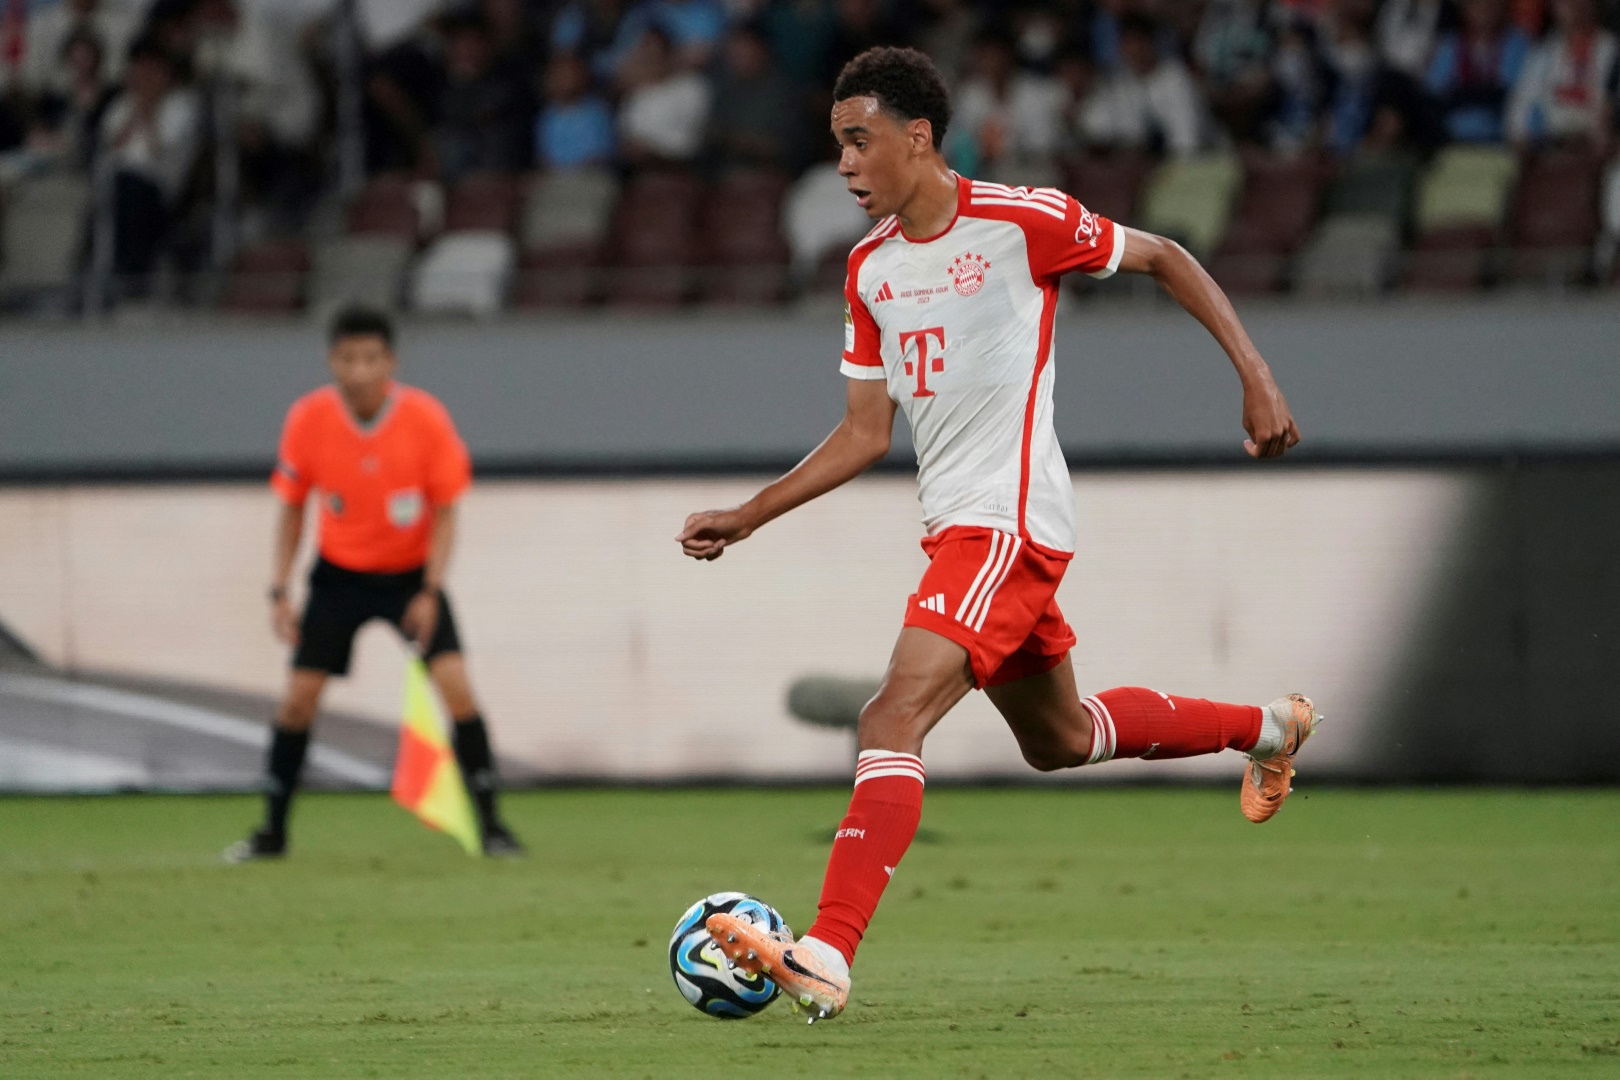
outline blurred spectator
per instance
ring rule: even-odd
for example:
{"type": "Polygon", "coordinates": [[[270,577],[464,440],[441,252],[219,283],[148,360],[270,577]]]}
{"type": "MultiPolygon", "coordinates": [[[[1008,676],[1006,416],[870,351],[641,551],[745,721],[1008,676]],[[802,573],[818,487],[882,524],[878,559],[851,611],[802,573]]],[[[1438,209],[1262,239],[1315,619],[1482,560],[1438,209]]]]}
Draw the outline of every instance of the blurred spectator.
{"type": "Polygon", "coordinates": [[[632,165],[649,165],[664,162],[690,163],[696,158],[702,146],[711,95],[708,81],[698,73],[677,68],[674,45],[663,31],[653,27],[647,30],[623,66],[624,95],[619,118],[622,157],[632,165]]]}
{"type": "Polygon", "coordinates": [[[1260,4],[1253,0],[1212,0],[1203,10],[1192,39],[1192,57],[1204,81],[1214,116],[1239,143],[1257,143],[1265,140],[1264,126],[1269,110],[1274,112],[1271,40],[1262,22],[1260,4]]]}
{"type": "Polygon", "coordinates": [[[1297,20],[1290,20],[1279,29],[1277,46],[1271,60],[1272,101],[1269,122],[1269,144],[1276,150],[1290,152],[1306,148],[1316,143],[1321,127],[1320,119],[1327,92],[1327,73],[1311,27],[1297,20]]]}
{"type": "Polygon", "coordinates": [[[796,85],[803,87],[821,87],[824,82],[830,87],[826,74],[834,35],[835,21],[832,6],[824,0],[773,0],[760,16],[777,63],[785,76],[796,85]]]}
{"type": "Polygon", "coordinates": [[[1505,102],[1520,77],[1532,46],[1526,34],[1508,23],[1506,0],[1461,0],[1462,28],[1444,35],[1436,49],[1425,79],[1426,89],[1440,107],[1446,135],[1454,141],[1493,143],[1503,141],[1505,102]]]}
{"type": "Polygon", "coordinates": [[[424,24],[416,33],[394,44],[372,60],[366,83],[365,120],[367,169],[373,173],[401,170],[432,171],[434,163],[429,133],[440,112],[446,76],[441,61],[443,47],[433,26],[424,24]]]}
{"type": "Polygon", "coordinates": [[[122,91],[106,109],[100,130],[101,166],[111,178],[114,231],[113,268],[125,290],[138,295],[147,292],[147,278],[155,267],[173,215],[197,157],[200,132],[200,107],[195,93],[177,84],[173,63],[158,43],[146,38],[130,48],[122,91]]]}
{"type": "Polygon", "coordinates": [[[612,160],[615,147],[614,116],[607,101],[591,89],[589,69],[584,60],[571,54],[563,54],[553,58],[547,71],[545,101],[536,125],[536,158],[542,169],[564,170],[607,164],[612,160]]]}
{"type": "Polygon", "coordinates": [[[292,26],[273,23],[258,9],[236,0],[197,0],[193,9],[196,67],[201,78],[223,77],[232,80],[239,93],[238,110],[244,128],[253,129],[247,137],[257,142],[268,141],[285,148],[305,148],[315,136],[319,119],[320,103],[314,79],[292,26]]]}
{"type": "Polygon", "coordinates": [[[627,0],[569,0],[558,14],[552,26],[551,49],[553,54],[566,53],[578,56],[585,60],[595,80],[603,87],[612,87],[618,80],[621,66],[634,48],[646,24],[639,13],[634,17],[629,16],[627,0]]]}
{"type": "Polygon", "coordinates": [[[88,34],[100,44],[103,54],[103,76],[109,80],[116,80],[122,76],[124,57],[137,26],[143,5],[115,0],[62,0],[58,4],[40,7],[29,16],[26,31],[26,48],[23,64],[23,84],[31,94],[60,93],[67,91],[75,73],[63,65],[68,39],[76,35],[88,34]]]}
{"type": "Polygon", "coordinates": [[[1367,138],[1378,149],[1394,149],[1401,144],[1429,142],[1427,130],[1422,127],[1423,100],[1418,83],[1385,63],[1374,44],[1375,0],[1337,0],[1331,33],[1323,53],[1331,83],[1327,104],[1325,141],[1329,148],[1340,155],[1349,155],[1367,138]]]}
{"type": "Polygon", "coordinates": [[[533,85],[545,62],[546,52],[546,36],[526,0],[482,0],[480,10],[490,35],[494,50],[493,66],[509,78],[528,86],[533,85]]]}
{"type": "Polygon", "coordinates": [[[532,122],[526,85],[510,68],[496,68],[494,46],[487,23],[477,15],[463,15],[447,20],[444,29],[445,51],[445,81],[438,123],[432,136],[441,181],[452,185],[470,173],[480,171],[513,171],[527,166],[530,157],[532,122]]]}
{"type": "Polygon", "coordinates": [[[1414,78],[1422,78],[1426,71],[1443,23],[1455,22],[1447,0],[1382,0],[1376,24],[1376,34],[1381,58],[1388,68],[1414,78]]]}
{"type": "Polygon", "coordinates": [[[973,47],[972,76],[957,92],[949,142],[953,164],[963,173],[998,182],[1043,186],[1057,182],[1055,155],[1060,143],[1063,86],[1056,78],[1019,70],[1013,41],[1007,34],[992,32],[980,36],[973,47]]]}
{"type": "Polygon", "coordinates": [[[674,48],[678,64],[695,70],[706,68],[714,58],[727,27],[727,14],[724,6],[717,0],[648,0],[644,4],[644,18],[668,36],[674,48]]]}
{"type": "Polygon", "coordinates": [[[35,124],[29,140],[31,148],[44,160],[66,162],[79,169],[88,169],[94,160],[103,114],[117,92],[106,78],[102,44],[92,31],[82,28],[74,30],[62,45],[60,68],[67,75],[65,80],[52,79],[53,87],[39,96],[35,124]]]}
{"type": "Polygon", "coordinates": [[[1617,60],[1616,36],[1599,26],[1594,0],[1553,0],[1553,32],[1534,49],[1509,101],[1507,123],[1509,137],[1516,142],[1584,142],[1600,152],[1610,143],[1614,104],[1610,98],[1617,60]]]}
{"type": "Polygon", "coordinates": [[[1178,59],[1160,57],[1157,46],[1157,24],[1146,16],[1131,14],[1120,20],[1119,46],[1122,67],[1105,77],[1089,99],[1081,104],[1078,121],[1084,142],[1094,146],[1140,149],[1161,149],[1176,156],[1194,153],[1208,145],[1206,105],[1186,66],[1178,59]]]}
{"type": "Polygon", "coordinates": [[[979,32],[981,22],[979,14],[967,0],[916,0],[918,11],[914,17],[919,24],[915,44],[931,57],[950,85],[954,85],[967,74],[967,66],[972,45],[979,32]]]}
{"type": "Polygon", "coordinates": [[[890,21],[880,0],[833,0],[834,22],[821,81],[825,90],[829,91],[845,64],[865,50],[877,46],[895,44],[900,38],[896,28],[890,21]]]}
{"type": "Polygon", "coordinates": [[[718,77],[708,124],[709,144],[718,167],[723,170],[761,166],[787,168],[799,144],[796,120],[798,108],[793,89],[773,64],[768,44],[760,28],[746,23],[733,30],[726,40],[725,57],[718,77]]]}

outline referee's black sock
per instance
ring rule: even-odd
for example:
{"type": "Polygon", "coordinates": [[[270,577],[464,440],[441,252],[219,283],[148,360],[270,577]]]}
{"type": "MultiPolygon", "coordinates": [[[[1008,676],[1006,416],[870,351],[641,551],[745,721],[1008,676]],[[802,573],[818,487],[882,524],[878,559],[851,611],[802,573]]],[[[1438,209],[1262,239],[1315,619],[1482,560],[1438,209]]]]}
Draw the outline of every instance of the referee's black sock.
{"type": "Polygon", "coordinates": [[[476,714],[468,718],[456,720],[452,726],[452,738],[454,753],[477,811],[484,832],[497,822],[496,805],[497,780],[487,728],[482,717],[476,714]]]}
{"type": "Polygon", "coordinates": [[[268,831],[284,837],[290,803],[297,786],[310,738],[308,730],[296,731],[274,726],[268,754],[266,785],[267,812],[265,826],[268,831]]]}

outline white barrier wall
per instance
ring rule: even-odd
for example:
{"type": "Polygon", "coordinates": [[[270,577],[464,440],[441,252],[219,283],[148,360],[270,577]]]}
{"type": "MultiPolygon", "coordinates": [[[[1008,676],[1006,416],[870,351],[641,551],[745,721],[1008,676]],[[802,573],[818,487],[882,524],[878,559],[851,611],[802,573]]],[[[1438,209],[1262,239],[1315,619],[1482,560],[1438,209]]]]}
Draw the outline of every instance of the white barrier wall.
{"type": "MultiPolygon", "coordinates": [[[[672,539],[689,511],[738,503],[758,485],[755,479],[481,482],[467,498],[450,586],[477,684],[502,754],[536,775],[651,779],[680,777],[795,778],[846,776],[852,751],[848,736],[804,727],[785,713],[786,687],[804,673],[879,675],[923,562],[912,481],[886,475],[864,479],[776,523],[711,565],[682,559],[672,539]]],[[[1135,683],[1177,693],[1259,703],[1296,688],[1312,694],[1332,721],[1313,742],[1313,765],[1351,770],[1370,750],[1359,742],[1476,492],[1468,475],[1417,470],[1272,472],[1252,470],[1076,476],[1082,537],[1059,599],[1080,637],[1075,662],[1084,689],[1135,683]]],[[[0,619],[50,662],[69,669],[169,679],[273,695],[282,680],[286,655],[267,630],[265,592],[274,502],[265,488],[241,485],[0,489],[0,619]]],[[[972,695],[930,738],[926,758],[935,778],[1028,775],[1011,739],[982,695],[972,695]]],[[[403,652],[384,626],[363,633],[354,678],[334,685],[328,704],[391,724],[397,715],[403,652]]],[[[1236,775],[1235,756],[1200,761],[1116,764],[1072,777],[1236,775]]]]}

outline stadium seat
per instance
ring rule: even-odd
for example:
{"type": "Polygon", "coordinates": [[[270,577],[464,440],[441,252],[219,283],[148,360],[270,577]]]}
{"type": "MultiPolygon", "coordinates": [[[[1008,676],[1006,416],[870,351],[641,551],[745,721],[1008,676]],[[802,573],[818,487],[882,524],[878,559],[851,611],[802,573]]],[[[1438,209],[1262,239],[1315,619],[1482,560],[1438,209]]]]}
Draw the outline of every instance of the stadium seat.
{"type": "Polygon", "coordinates": [[[599,251],[607,240],[611,226],[613,210],[619,195],[617,178],[605,170],[579,170],[538,175],[529,182],[521,214],[521,245],[526,254],[540,254],[553,251],[575,252],[583,250],[599,251]]]}
{"type": "Polygon", "coordinates": [[[240,253],[234,263],[221,300],[222,309],[234,313],[264,315],[289,314],[297,312],[302,307],[305,283],[311,260],[309,247],[302,240],[275,240],[249,248],[240,253]]]}
{"type": "Polygon", "coordinates": [[[736,171],[724,177],[703,199],[703,221],[700,232],[707,249],[704,295],[709,300],[725,303],[763,303],[784,301],[788,294],[788,267],[791,255],[781,230],[781,207],[788,188],[788,179],[774,170],[736,171]]]}
{"type": "Polygon", "coordinates": [[[511,174],[485,171],[467,176],[451,189],[446,200],[444,227],[447,232],[468,231],[514,233],[520,212],[521,190],[519,178],[511,174]]]}
{"type": "Polygon", "coordinates": [[[1151,166],[1151,161],[1143,155],[1125,152],[1108,155],[1088,155],[1070,162],[1064,182],[1069,193],[1089,209],[1113,220],[1129,224],[1133,222],[1138,194],[1151,166]]]}
{"type": "Polygon", "coordinates": [[[1482,227],[1490,231],[1499,228],[1506,216],[1517,170],[1516,157],[1504,147],[1461,145],[1442,149],[1420,179],[1413,218],[1414,231],[1420,236],[1437,230],[1482,227]]]}
{"type": "Polygon", "coordinates": [[[1289,258],[1304,245],[1319,211],[1327,170],[1322,160],[1314,155],[1254,155],[1246,158],[1244,186],[1230,228],[1210,264],[1210,272],[1228,293],[1268,293],[1282,289],[1289,258]]]}
{"type": "Polygon", "coordinates": [[[1535,154],[1526,164],[1509,219],[1510,252],[1506,273],[1514,281],[1564,285],[1584,278],[1589,270],[1591,249],[1599,231],[1602,160],[1583,150],[1560,149],[1535,154]]]}
{"type": "Polygon", "coordinates": [[[0,293],[10,298],[33,297],[46,293],[66,291],[72,284],[84,250],[91,188],[86,180],[74,175],[52,175],[22,181],[7,190],[0,227],[0,293]]]}
{"type": "Polygon", "coordinates": [[[358,303],[391,310],[398,305],[401,279],[414,247],[412,240],[397,236],[381,235],[339,237],[320,244],[315,250],[309,294],[310,303],[320,312],[345,303],[358,303]]]}
{"type": "Polygon", "coordinates": [[[1345,166],[1329,186],[1326,197],[1325,212],[1330,215],[1354,215],[1375,214],[1390,218],[1399,230],[1404,225],[1409,207],[1412,186],[1416,173],[1416,162],[1403,154],[1366,154],[1358,156],[1345,166]]]}
{"type": "Polygon", "coordinates": [[[600,291],[600,271],[610,234],[614,209],[619,197],[619,182],[609,171],[591,169],[538,175],[529,182],[522,208],[520,226],[522,253],[514,302],[518,307],[581,306],[596,299],[600,291]]]}
{"type": "Polygon", "coordinates": [[[695,286],[695,270],[701,254],[697,223],[702,186],[696,177],[686,172],[661,170],[640,175],[631,181],[617,210],[610,246],[609,300],[622,303],[664,306],[679,304],[690,298],[695,286]]]}
{"type": "Polygon", "coordinates": [[[1299,261],[1296,284],[1300,292],[1310,295],[1374,295],[1388,284],[1399,241],[1397,221],[1382,212],[1334,214],[1324,220],[1299,261]]]}
{"type": "Polygon", "coordinates": [[[384,234],[414,240],[428,230],[422,218],[413,181],[404,174],[387,174],[371,178],[350,205],[347,214],[347,230],[353,234],[384,234]]]}
{"type": "Polygon", "coordinates": [[[1411,250],[1406,253],[1402,282],[1408,288],[1423,291],[1454,291],[1476,289],[1485,283],[1492,251],[1499,235],[1497,229],[1483,225],[1457,225],[1433,229],[1418,236],[1411,250]]]}
{"type": "Polygon", "coordinates": [[[1485,284],[1491,251],[1497,245],[1518,167],[1516,157],[1504,147],[1460,145],[1443,148],[1419,179],[1413,212],[1414,242],[1406,257],[1403,281],[1408,288],[1429,291],[1471,290],[1485,284]]]}
{"type": "Polygon", "coordinates": [[[1229,154],[1209,154],[1201,157],[1169,160],[1159,166],[1148,179],[1142,194],[1140,218],[1143,227],[1181,242],[1197,257],[1206,258],[1213,252],[1225,234],[1231,216],[1233,199],[1243,176],[1237,156],[1229,154]]]}
{"type": "Polygon", "coordinates": [[[459,230],[444,234],[423,253],[411,273],[410,294],[411,308],[424,313],[467,314],[485,317],[496,314],[501,308],[512,277],[517,255],[515,242],[504,232],[493,230],[459,230]]]}

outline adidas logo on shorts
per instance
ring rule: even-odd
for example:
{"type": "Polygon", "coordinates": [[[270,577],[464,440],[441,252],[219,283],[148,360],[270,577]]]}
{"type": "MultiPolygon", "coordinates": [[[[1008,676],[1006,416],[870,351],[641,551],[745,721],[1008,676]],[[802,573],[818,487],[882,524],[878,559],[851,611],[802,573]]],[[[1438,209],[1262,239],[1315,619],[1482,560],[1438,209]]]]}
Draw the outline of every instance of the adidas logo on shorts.
{"type": "Polygon", "coordinates": [[[919,600],[919,606],[927,610],[944,615],[945,613],[945,593],[938,593],[932,596],[919,600]]]}

